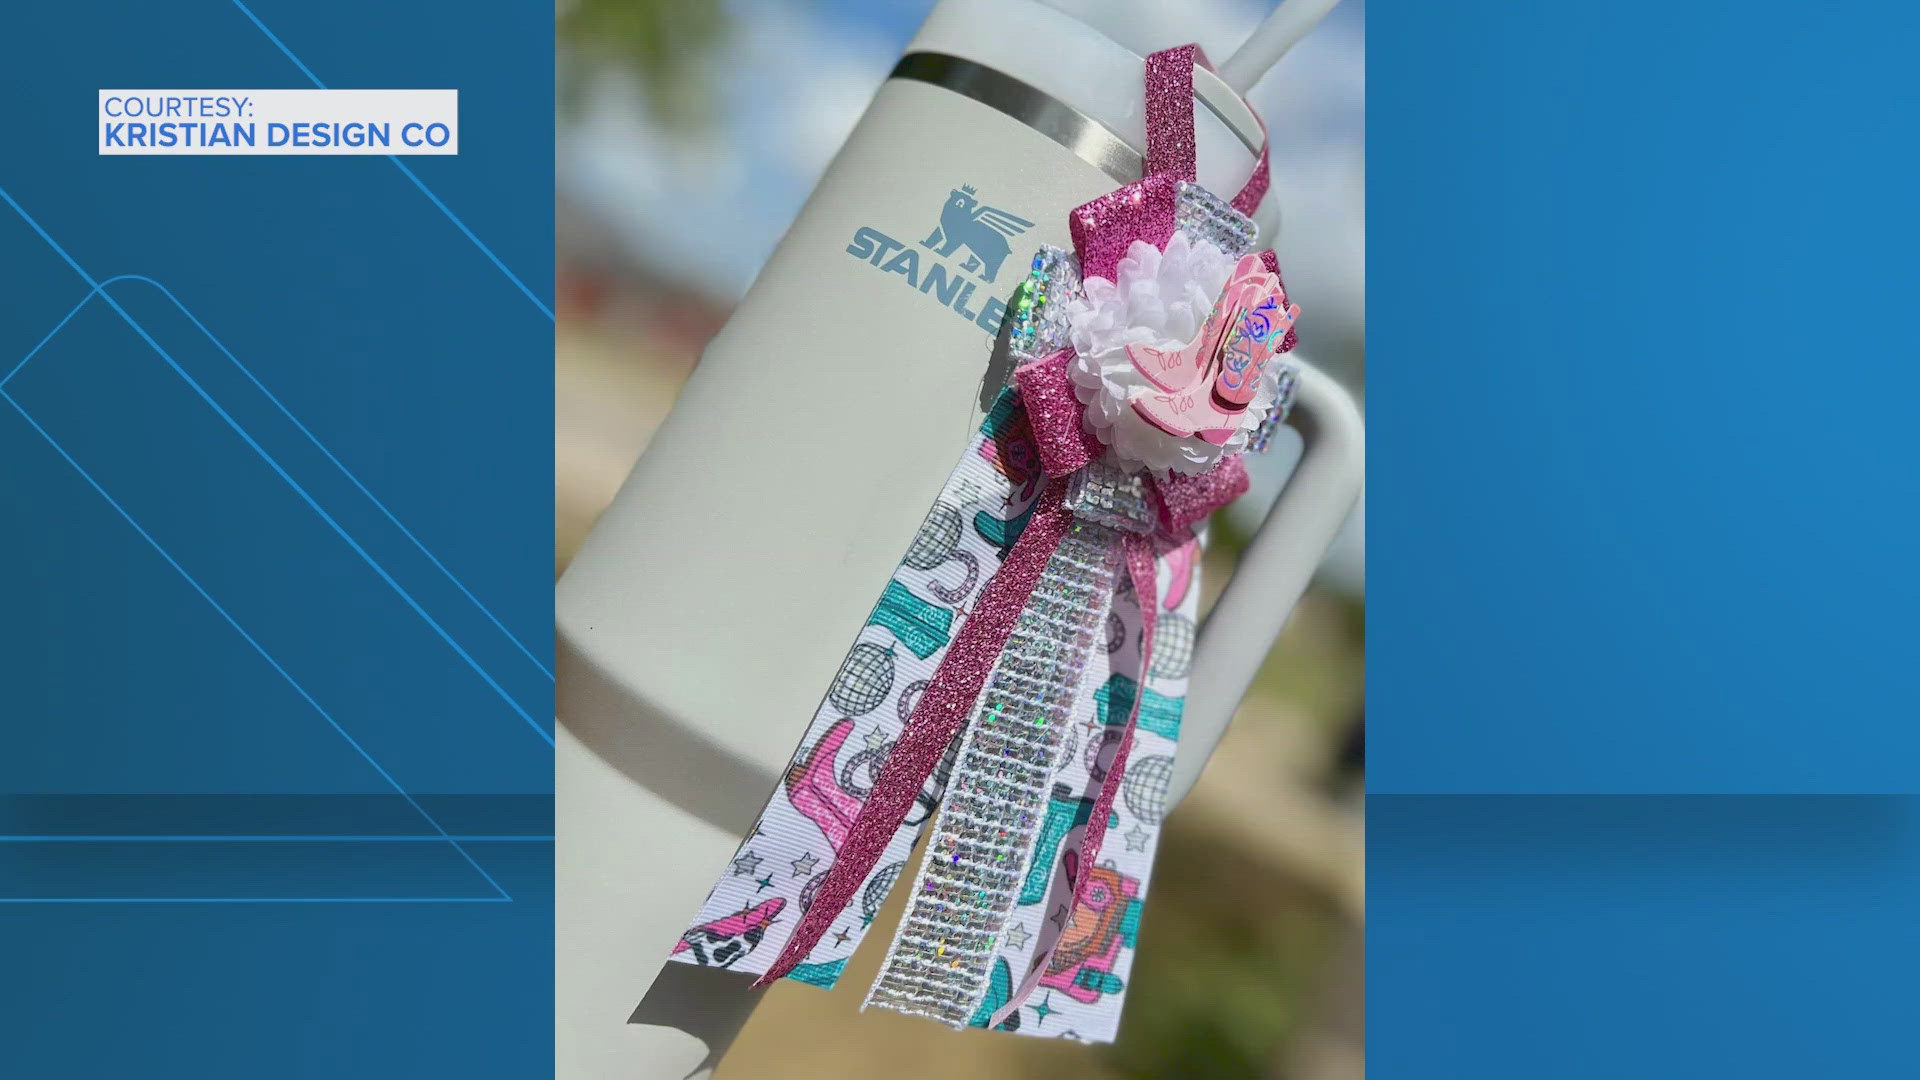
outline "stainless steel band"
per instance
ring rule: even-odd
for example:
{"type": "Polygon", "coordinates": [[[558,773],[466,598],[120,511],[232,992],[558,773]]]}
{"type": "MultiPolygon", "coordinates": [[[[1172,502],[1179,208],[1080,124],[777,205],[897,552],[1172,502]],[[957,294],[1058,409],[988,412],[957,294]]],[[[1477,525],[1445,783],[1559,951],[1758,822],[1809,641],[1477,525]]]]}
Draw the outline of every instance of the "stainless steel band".
{"type": "MultiPolygon", "coordinates": [[[[888,77],[936,85],[979,102],[1039,132],[1123,184],[1138,180],[1146,167],[1144,153],[1104,125],[1045,92],[1006,73],[960,57],[936,52],[911,52],[902,57],[888,77]]],[[[1238,114],[1252,115],[1221,83],[1201,77],[1206,73],[1196,70],[1195,99],[1257,157],[1265,137],[1230,118],[1238,114]]]]}

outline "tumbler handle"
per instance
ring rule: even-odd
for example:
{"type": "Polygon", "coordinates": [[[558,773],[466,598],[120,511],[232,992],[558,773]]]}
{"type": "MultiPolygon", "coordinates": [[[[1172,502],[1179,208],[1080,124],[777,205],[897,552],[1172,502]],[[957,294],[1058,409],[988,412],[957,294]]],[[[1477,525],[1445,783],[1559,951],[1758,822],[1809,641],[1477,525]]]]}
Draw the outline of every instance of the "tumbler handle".
{"type": "Polygon", "coordinates": [[[1364,477],[1364,427],[1355,401],[1337,382],[1309,364],[1300,363],[1297,396],[1288,422],[1304,436],[1302,457],[1199,631],[1169,791],[1169,806],[1177,804],[1192,787],[1322,559],[1359,497],[1364,477]]]}

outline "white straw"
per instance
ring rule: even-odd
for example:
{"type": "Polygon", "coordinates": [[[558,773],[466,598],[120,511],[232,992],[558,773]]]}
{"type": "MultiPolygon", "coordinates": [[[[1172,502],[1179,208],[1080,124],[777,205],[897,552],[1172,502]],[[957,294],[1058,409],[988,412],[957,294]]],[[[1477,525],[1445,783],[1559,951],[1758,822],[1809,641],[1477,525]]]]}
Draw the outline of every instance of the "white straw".
{"type": "Polygon", "coordinates": [[[1233,55],[1218,69],[1218,73],[1227,84],[1243,95],[1295,45],[1314,28],[1339,0],[1283,0],[1233,55]]]}

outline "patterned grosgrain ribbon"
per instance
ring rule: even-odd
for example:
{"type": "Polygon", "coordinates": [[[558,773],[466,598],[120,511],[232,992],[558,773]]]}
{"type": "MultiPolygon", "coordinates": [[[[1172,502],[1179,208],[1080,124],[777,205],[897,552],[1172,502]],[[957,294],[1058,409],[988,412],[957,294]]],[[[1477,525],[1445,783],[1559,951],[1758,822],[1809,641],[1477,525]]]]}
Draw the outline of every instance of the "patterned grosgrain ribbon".
{"type": "MultiPolygon", "coordinates": [[[[1048,481],[1030,521],[996,576],[989,582],[918,703],[865,803],[852,821],[831,869],[778,957],[755,984],[764,985],[791,972],[806,957],[867,876],[924,783],[971,714],[1050,563],[1080,516],[1093,520],[1117,498],[1118,484],[1096,485],[1089,495],[1087,479],[1102,449],[1083,429],[1065,370],[1070,354],[1063,352],[1019,369],[1015,380],[1048,481]],[[1068,509],[1069,477],[1077,477],[1083,516],[1068,509]]],[[[1172,486],[1172,498],[1157,489],[1147,529],[1161,529],[1169,541],[1183,542],[1190,534],[1190,519],[1167,529],[1166,503],[1183,507],[1183,518],[1210,511],[1245,489],[1244,468],[1233,458],[1212,473],[1172,486]]],[[[1105,818],[1088,828],[1077,855],[1080,868],[1095,866],[1105,818]]],[[[1132,573],[1144,608],[1151,609],[1154,587],[1150,568],[1146,574],[1132,573]]],[[[1130,573],[1143,557],[1150,567],[1153,550],[1142,543],[1126,553],[1130,573]]],[[[1111,771],[1101,793],[1108,808],[1117,789],[1111,771]]],[[[1139,708],[1141,694],[1130,704],[1129,731],[1139,708]]],[[[1136,474],[1126,479],[1142,485],[1145,477],[1136,474]]],[[[1082,872],[1075,889],[1083,888],[1087,876],[1082,872]]],[[[1151,660],[1143,651],[1143,671],[1151,660]]]]}
{"type": "Polygon", "coordinates": [[[1052,554],[1072,522],[1064,506],[1065,480],[1051,480],[1043,491],[1032,516],[998,573],[989,581],[916,706],[868,796],[851,823],[831,868],[777,959],[753,985],[762,987],[787,974],[803,961],[861,885],[962,726],[1052,554]]]}
{"type": "MultiPolygon", "coordinates": [[[[1123,785],[1126,764],[1130,755],[1144,693],[1135,692],[1112,762],[1090,812],[1080,846],[1069,858],[1067,870],[1073,889],[1073,898],[1062,926],[1086,903],[1095,878],[1091,871],[1097,864],[1114,802],[1123,785]]],[[[1154,625],[1159,604],[1155,577],[1156,563],[1152,546],[1145,536],[1129,535],[1121,541],[1121,553],[1131,582],[1141,601],[1141,671],[1151,667],[1154,625]]],[[[989,1015],[988,1026],[997,1027],[1018,1011],[1049,969],[1060,940],[1058,936],[1035,954],[1026,978],[1013,990],[1007,1001],[989,1015]]]]}

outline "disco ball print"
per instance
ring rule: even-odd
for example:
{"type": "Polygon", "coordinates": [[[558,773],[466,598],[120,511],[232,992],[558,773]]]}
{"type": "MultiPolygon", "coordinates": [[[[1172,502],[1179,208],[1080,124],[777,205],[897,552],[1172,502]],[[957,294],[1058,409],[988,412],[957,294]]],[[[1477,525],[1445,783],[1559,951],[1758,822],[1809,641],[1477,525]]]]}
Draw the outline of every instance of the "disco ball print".
{"type": "Polygon", "coordinates": [[[1167,613],[1155,620],[1153,647],[1150,675],[1159,678],[1184,678],[1190,673],[1195,635],[1194,623],[1178,613],[1167,613]]]}
{"type": "Polygon", "coordinates": [[[855,645],[833,682],[829,692],[829,701],[848,716],[860,716],[872,711],[885,701],[894,681],[894,660],[890,651],[872,643],[864,642],[855,645]]]}
{"type": "Polygon", "coordinates": [[[915,569],[926,571],[940,567],[954,553],[962,534],[963,524],[959,511],[944,503],[936,503],[920,527],[903,560],[905,564],[915,569]]]}
{"type": "Polygon", "coordinates": [[[863,915],[870,919],[876,915],[905,865],[904,860],[889,864],[876,871],[865,887],[862,895],[861,902],[863,915]]]}
{"type": "Polygon", "coordinates": [[[1120,728],[1109,727],[1102,730],[1098,736],[1089,738],[1085,754],[1085,761],[1091,781],[1103,782],[1112,766],[1124,733],[1120,728]]]}
{"type": "Polygon", "coordinates": [[[922,679],[911,683],[903,688],[896,702],[897,713],[903,723],[908,721],[921,696],[932,680],[922,679]]]}
{"type": "Polygon", "coordinates": [[[1157,825],[1163,820],[1166,809],[1165,803],[1171,779],[1173,757],[1164,755],[1156,755],[1128,762],[1123,783],[1123,795],[1126,806],[1143,821],[1157,825]]]}
{"type": "Polygon", "coordinates": [[[864,800],[869,794],[882,766],[894,743],[889,740],[877,747],[859,750],[842,764],[837,777],[840,786],[848,794],[864,800]]]}

